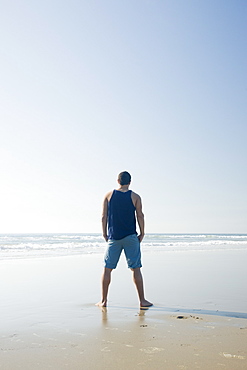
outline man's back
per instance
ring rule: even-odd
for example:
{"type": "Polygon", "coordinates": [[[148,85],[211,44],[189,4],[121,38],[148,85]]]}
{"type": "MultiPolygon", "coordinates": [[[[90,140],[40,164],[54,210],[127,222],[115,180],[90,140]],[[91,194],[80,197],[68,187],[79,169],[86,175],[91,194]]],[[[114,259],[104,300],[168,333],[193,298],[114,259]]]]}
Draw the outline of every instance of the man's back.
{"type": "Polygon", "coordinates": [[[136,228],[135,207],[133,203],[131,195],[132,191],[130,190],[125,192],[117,190],[114,190],[109,201],[108,206],[108,235],[109,239],[113,239],[118,240],[123,238],[129,235],[136,234],[136,228]]]}

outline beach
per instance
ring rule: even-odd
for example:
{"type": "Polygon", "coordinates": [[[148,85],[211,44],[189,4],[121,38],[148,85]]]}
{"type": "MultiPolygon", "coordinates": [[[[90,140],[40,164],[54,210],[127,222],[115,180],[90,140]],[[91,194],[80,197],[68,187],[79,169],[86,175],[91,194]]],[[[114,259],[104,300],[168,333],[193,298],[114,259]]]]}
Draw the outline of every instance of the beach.
{"type": "Polygon", "coordinates": [[[100,279],[102,271],[103,254],[1,260],[0,265],[1,276],[0,283],[1,309],[0,340],[0,368],[5,370],[24,369],[149,369],[247,369],[247,292],[246,250],[228,251],[165,251],[143,253],[143,273],[145,285],[146,298],[155,304],[152,308],[140,310],[131,272],[127,269],[123,254],[117,269],[112,274],[112,282],[110,286],[108,308],[101,308],[94,305],[100,298],[100,279]]]}

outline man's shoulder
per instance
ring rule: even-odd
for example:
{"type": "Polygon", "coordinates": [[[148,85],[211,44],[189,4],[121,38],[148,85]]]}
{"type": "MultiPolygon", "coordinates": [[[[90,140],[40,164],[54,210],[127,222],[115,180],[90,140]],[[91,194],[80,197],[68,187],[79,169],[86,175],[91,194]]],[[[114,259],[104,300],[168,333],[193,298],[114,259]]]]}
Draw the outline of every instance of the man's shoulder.
{"type": "Polygon", "coordinates": [[[107,193],[106,194],[104,199],[109,201],[110,200],[112,195],[114,191],[115,190],[112,190],[107,193]]]}
{"type": "Polygon", "coordinates": [[[139,194],[138,194],[133,191],[131,191],[131,195],[137,199],[140,199],[141,198],[139,194]]]}
{"type": "Polygon", "coordinates": [[[131,194],[131,198],[134,205],[136,208],[140,203],[141,205],[141,199],[140,195],[132,191],[131,194]]]}

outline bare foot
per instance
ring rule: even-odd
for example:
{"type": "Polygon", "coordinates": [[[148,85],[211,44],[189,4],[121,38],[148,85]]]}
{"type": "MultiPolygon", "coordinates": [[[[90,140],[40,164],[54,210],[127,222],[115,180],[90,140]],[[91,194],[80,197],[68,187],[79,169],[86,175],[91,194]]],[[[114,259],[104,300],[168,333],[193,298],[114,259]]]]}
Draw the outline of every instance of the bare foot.
{"type": "Polygon", "coordinates": [[[107,301],[102,302],[102,301],[99,302],[94,305],[101,307],[106,307],[107,305],[107,301]]]}
{"type": "Polygon", "coordinates": [[[153,306],[153,303],[150,302],[146,300],[144,300],[140,302],[140,307],[146,308],[144,307],[149,307],[153,306]]]}

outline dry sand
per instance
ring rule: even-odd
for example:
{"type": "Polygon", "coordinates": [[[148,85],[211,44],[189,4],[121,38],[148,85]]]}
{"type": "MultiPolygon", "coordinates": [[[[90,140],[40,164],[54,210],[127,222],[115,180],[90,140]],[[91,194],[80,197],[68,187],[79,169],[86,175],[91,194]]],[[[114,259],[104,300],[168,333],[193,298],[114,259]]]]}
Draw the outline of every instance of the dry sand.
{"type": "Polygon", "coordinates": [[[114,273],[109,295],[109,305],[107,309],[102,309],[94,305],[99,299],[100,289],[99,282],[102,266],[102,256],[98,255],[7,261],[0,261],[0,308],[1,312],[0,333],[0,368],[5,370],[64,369],[193,369],[247,369],[247,302],[245,294],[247,290],[246,252],[192,252],[176,253],[164,252],[156,254],[148,253],[143,256],[144,262],[143,272],[146,283],[147,299],[153,300],[155,306],[147,310],[139,310],[135,289],[131,281],[131,273],[126,269],[124,258],[114,273]]]}

